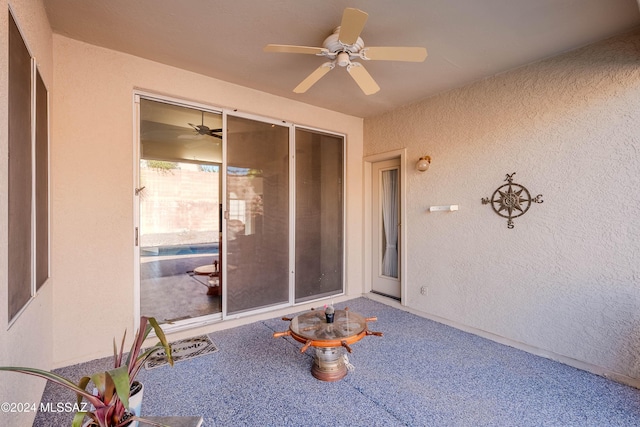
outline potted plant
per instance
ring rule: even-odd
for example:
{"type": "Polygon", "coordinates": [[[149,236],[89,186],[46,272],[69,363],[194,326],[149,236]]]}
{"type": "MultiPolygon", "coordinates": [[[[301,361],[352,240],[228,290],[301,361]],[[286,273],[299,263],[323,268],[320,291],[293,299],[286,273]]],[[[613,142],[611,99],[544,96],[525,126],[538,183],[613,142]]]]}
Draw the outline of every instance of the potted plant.
{"type": "Polygon", "coordinates": [[[83,377],[77,384],[70,380],[52,372],[26,367],[0,367],[0,370],[17,372],[40,377],[71,390],[77,395],[78,407],[82,407],[81,403],[84,398],[92,408],[86,411],[82,410],[77,412],[72,421],[72,427],[120,427],[129,426],[134,422],[139,421],[153,425],[161,425],[144,419],[133,413],[130,408],[130,398],[141,391],[141,385],[135,379],[146,360],[158,349],[163,349],[167,357],[169,363],[173,366],[171,347],[168,343],[165,336],[156,319],[142,316],[140,321],[140,325],[126,359],[123,350],[126,337],[126,330],[119,350],[114,339],[114,368],[110,370],[83,377]],[[160,342],[142,351],[142,345],[153,328],[160,342]],[[86,390],[87,386],[91,381],[96,389],[92,393],[86,390]]]}

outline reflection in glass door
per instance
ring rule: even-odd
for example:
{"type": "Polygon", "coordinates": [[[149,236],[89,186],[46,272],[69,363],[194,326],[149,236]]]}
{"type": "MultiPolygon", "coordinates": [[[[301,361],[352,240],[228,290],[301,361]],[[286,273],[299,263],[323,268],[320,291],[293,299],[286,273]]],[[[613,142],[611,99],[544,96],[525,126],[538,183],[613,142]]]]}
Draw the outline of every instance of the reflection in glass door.
{"type": "Polygon", "coordinates": [[[226,247],[225,251],[226,267],[226,314],[233,314],[289,302],[289,148],[289,131],[288,127],[227,115],[226,222],[226,247]]]}
{"type": "Polygon", "coordinates": [[[138,245],[140,249],[140,314],[146,316],[152,316],[162,323],[199,317],[221,312],[221,286],[219,272],[219,254],[222,145],[222,115],[142,98],[140,102],[140,144],[139,183],[136,191],[139,207],[138,245]]]}

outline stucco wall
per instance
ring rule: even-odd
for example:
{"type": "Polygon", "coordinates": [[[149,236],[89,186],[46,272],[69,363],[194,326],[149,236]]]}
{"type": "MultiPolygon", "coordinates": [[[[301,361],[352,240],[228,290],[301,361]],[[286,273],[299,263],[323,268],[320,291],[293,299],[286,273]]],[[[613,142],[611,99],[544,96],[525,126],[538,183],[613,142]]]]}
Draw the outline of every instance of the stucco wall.
{"type": "Polygon", "coordinates": [[[156,63],[55,35],[53,41],[55,59],[54,76],[56,90],[52,97],[52,195],[53,211],[52,264],[55,269],[56,289],[54,296],[54,363],[60,366],[107,355],[111,352],[111,337],[121,335],[123,330],[134,325],[133,169],[134,165],[133,116],[133,93],[136,88],[219,107],[235,108],[242,112],[260,115],[347,134],[347,193],[355,195],[346,202],[349,225],[347,251],[347,285],[349,294],[361,294],[360,245],[362,230],[358,219],[361,211],[362,139],[362,119],[309,106],[156,63]],[[78,337],[82,337],[83,346],[69,345],[78,337]]]}
{"type": "Polygon", "coordinates": [[[640,379],[640,111],[640,31],[626,35],[490,78],[364,122],[365,156],[405,147],[408,153],[407,189],[407,306],[433,316],[558,356],[602,368],[610,374],[640,379]],[[480,204],[483,197],[489,197],[502,184],[506,174],[515,172],[514,182],[524,185],[533,195],[543,194],[544,204],[533,204],[525,215],[515,219],[513,229],[487,205],[480,204]],[[413,166],[420,156],[429,154],[433,160],[429,172],[416,172],[413,166]],[[459,204],[459,212],[426,212],[430,205],[459,204]],[[419,293],[422,286],[427,286],[426,296],[419,293]]]}
{"type": "MultiPolygon", "coordinates": [[[[8,82],[7,68],[8,30],[8,15],[7,11],[10,6],[25,41],[32,54],[35,58],[45,84],[51,92],[53,75],[52,34],[45,12],[40,1],[26,0],[0,1],[0,59],[0,129],[0,223],[0,303],[0,365],[30,366],[48,369],[52,367],[52,304],[53,280],[49,280],[9,329],[7,305],[7,272],[10,267],[7,263],[8,243],[6,230],[8,225],[7,208],[8,128],[8,104],[7,100],[8,82]]],[[[13,373],[1,372],[0,377],[0,402],[38,402],[45,384],[44,380],[13,373]]],[[[8,413],[0,412],[0,425],[30,425],[35,413],[8,413]]]]}

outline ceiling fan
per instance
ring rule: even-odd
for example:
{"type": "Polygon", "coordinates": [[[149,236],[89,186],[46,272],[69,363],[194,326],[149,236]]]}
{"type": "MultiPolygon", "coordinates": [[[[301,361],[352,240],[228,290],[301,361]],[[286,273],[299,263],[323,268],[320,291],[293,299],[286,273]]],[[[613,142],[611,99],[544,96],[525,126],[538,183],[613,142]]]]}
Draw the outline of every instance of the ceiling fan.
{"type": "Polygon", "coordinates": [[[223,129],[210,129],[208,126],[204,125],[204,112],[202,112],[202,124],[200,125],[195,125],[191,123],[187,123],[196,131],[196,135],[206,135],[221,139],[222,139],[222,135],[217,134],[223,131],[221,130],[223,129]]]}
{"type": "Polygon", "coordinates": [[[337,65],[346,68],[351,76],[366,95],[374,94],[381,89],[361,63],[352,61],[356,59],[367,60],[387,60],[413,62],[423,62],[428,54],[425,47],[365,47],[363,40],[360,36],[368,17],[367,13],[355,8],[346,8],[343,13],[341,25],[335,29],[333,33],[325,39],[321,47],[269,44],[262,50],[270,52],[311,54],[328,58],[330,61],[324,63],[314,71],[293,90],[296,93],[304,93],[312,86],[337,65]]]}

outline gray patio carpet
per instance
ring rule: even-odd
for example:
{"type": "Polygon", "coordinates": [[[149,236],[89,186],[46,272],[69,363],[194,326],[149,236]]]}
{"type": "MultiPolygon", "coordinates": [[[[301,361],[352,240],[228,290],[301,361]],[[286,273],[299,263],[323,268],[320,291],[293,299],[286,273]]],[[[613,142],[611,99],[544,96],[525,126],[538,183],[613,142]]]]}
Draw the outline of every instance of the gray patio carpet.
{"type": "MultiPolygon", "coordinates": [[[[142,372],[139,378],[146,384],[142,413],[151,416],[203,416],[205,426],[585,426],[640,426],[640,390],[443,325],[365,298],[359,298],[340,305],[367,316],[377,316],[378,321],[370,323],[370,330],[384,332],[384,337],[369,336],[352,345],[353,352],[349,357],[355,369],[339,382],[317,381],[310,373],[313,349],[300,353],[301,344],[289,338],[273,339],[272,332],[287,330],[288,323],[277,318],[209,334],[220,350],[216,353],[142,372]]],[[[108,360],[103,359],[57,370],[62,373],[78,377],[108,365],[108,360]]],[[[34,426],[57,426],[70,425],[71,414],[39,413],[34,426]]],[[[42,402],[70,402],[74,397],[56,386],[47,385],[42,402]]]]}

